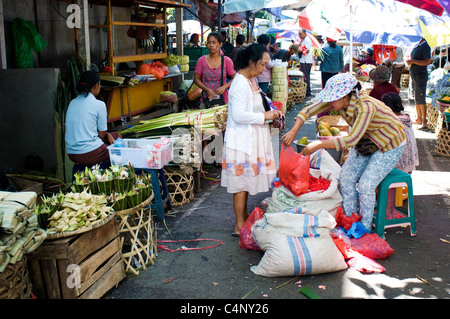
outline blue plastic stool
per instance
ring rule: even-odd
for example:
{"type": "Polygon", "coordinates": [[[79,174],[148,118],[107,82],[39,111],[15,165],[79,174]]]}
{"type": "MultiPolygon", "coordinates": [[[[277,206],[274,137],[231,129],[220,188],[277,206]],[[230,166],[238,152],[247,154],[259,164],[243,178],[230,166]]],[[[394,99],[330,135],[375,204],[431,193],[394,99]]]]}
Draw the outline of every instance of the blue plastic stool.
{"type": "Polygon", "coordinates": [[[411,175],[398,169],[394,168],[383,180],[378,187],[377,198],[377,208],[374,220],[375,227],[375,231],[380,238],[384,238],[384,232],[385,228],[395,227],[405,225],[410,225],[411,236],[415,236],[416,234],[415,216],[414,211],[413,188],[411,175]],[[394,202],[392,208],[387,207],[388,203],[388,197],[389,189],[392,188],[402,187],[406,186],[408,190],[408,210],[406,211],[398,207],[396,207],[394,202]],[[398,218],[386,219],[386,212],[390,209],[397,212],[401,217],[398,218]]]}
{"type": "MultiPolygon", "coordinates": [[[[72,171],[72,180],[76,180],[74,178],[74,174],[78,172],[84,172],[86,167],[90,168],[95,165],[81,165],[83,164],[74,163],[74,165],[72,171]]],[[[111,165],[110,161],[109,160],[99,164],[100,169],[106,169],[110,167],[111,165]]]]}
{"type": "Polygon", "coordinates": [[[164,203],[169,211],[172,209],[170,197],[166,182],[164,173],[163,169],[141,169],[146,171],[150,174],[155,201],[155,204],[151,204],[151,208],[155,209],[156,213],[157,219],[161,221],[165,219],[164,214],[164,203]],[[161,184],[161,188],[160,186],[159,182],[161,184]],[[160,193],[162,189],[162,194],[160,193]]]}

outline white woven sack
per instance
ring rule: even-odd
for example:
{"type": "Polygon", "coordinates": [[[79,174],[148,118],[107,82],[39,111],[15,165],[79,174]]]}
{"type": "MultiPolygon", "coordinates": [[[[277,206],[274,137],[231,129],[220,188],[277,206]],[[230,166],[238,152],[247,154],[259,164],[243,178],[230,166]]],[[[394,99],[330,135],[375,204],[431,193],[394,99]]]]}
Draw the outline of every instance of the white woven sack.
{"type": "Polygon", "coordinates": [[[253,237],[260,248],[265,252],[259,264],[250,268],[253,273],[268,277],[289,276],[308,275],[332,272],[346,269],[347,265],[341,253],[334,243],[330,235],[330,229],[336,225],[333,217],[323,209],[318,215],[281,213],[265,214],[265,217],[256,222],[252,227],[253,237]]]}
{"type": "Polygon", "coordinates": [[[259,224],[267,231],[275,231],[285,235],[299,237],[318,237],[322,235],[328,235],[330,230],[336,226],[335,218],[325,210],[321,210],[317,216],[301,213],[295,213],[283,212],[279,213],[265,214],[262,220],[259,224]]]}

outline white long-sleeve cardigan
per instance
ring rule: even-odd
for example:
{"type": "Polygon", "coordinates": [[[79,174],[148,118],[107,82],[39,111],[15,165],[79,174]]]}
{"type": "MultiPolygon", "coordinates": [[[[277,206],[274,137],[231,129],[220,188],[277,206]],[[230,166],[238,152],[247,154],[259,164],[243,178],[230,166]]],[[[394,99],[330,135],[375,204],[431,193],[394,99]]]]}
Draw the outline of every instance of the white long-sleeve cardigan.
{"type": "Polygon", "coordinates": [[[253,111],[253,93],[249,82],[246,77],[238,73],[237,73],[233,80],[233,81],[229,90],[228,113],[226,131],[224,141],[229,148],[243,152],[250,155],[253,148],[253,141],[251,124],[265,124],[264,113],[257,113],[253,111]]]}

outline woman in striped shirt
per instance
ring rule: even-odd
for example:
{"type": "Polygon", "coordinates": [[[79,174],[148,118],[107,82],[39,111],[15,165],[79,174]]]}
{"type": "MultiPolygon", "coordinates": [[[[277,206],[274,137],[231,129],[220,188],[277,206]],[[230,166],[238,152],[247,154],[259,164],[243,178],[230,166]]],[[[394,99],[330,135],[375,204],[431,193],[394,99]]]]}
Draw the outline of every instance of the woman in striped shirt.
{"type": "Polygon", "coordinates": [[[349,135],[326,140],[313,141],[306,146],[301,153],[305,155],[311,154],[321,148],[338,150],[349,149],[349,155],[341,170],[340,181],[340,189],[343,200],[344,213],[349,216],[354,212],[362,216],[361,223],[370,231],[376,199],[375,190],[379,184],[396,165],[404,150],[406,137],[404,128],[401,122],[388,106],[380,101],[368,96],[359,96],[358,91],[361,87],[354,76],[347,73],[340,73],[330,78],[327,82],[326,87],[315,97],[319,102],[304,108],[297,116],[294,125],[290,131],[283,135],[282,140],[284,144],[290,145],[295,138],[298,131],[308,118],[326,111],[335,110],[345,119],[351,127],[349,135]]]}

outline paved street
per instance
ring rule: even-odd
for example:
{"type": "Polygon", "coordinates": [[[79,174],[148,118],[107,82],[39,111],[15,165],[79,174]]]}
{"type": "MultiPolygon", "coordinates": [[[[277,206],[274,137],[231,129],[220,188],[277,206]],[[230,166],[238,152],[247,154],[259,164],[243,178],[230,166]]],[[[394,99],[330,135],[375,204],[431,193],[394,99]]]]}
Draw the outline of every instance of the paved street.
{"type": "MultiPolygon", "coordinates": [[[[307,298],[299,292],[300,287],[308,287],[324,299],[450,299],[450,259],[449,254],[450,242],[450,158],[434,155],[435,136],[432,132],[415,131],[420,154],[420,165],[412,175],[413,181],[417,236],[411,237],[409,227],[389,228],[386,232],[386,241],[395,251],[389,258],[377,261],[387,269],[384,273],[364,274],[352,269],[310,276],[270,278],[256,275],[249,268],[258,264],[262,256],[262,252],[244,250],[239,247],[239,239],[231,236],[234,226],[234,217],[231,195],[219,185],[220,169],[209,166],[204,167],[205,176],[212,179],[202,178],[202,191],[196,194],[192,202],[174,209],[174,215],[166,217],[166,225],[160,222],[156,224],[158,240],[172,240],[211,239],[221,241],[223,245],[211,248],[171,252],[159,250],[155,264],[138,276],[129,275],[113,290],[106,295],[105,299],[184,299],[198,302],[213,299],[223,300],[236,299],[257,300],[261,303],[274,299],[284,299],[291,310],[297,303],[289,301],[307,298]]],[[[181,247],[205,247],[215,245],[215,241],[177,242],[169,246],[173,249],[181,247]]],[[[311,118],[300,130],[297,137],[308,136],[314,139],[315,131],[314,122],[311,118]]],[[[249,213],[266,198],[272,196],[269,192],[249,197],[249,213]]],[[[320,72],[312,71],[313,94],[320,90],[320,72]]],[[[288,113],[288,129],[292,125],[294,117],[303,106],[302,104],[292,108],[288,113]]],[[[405,110],[415,117],[414,108],[408,103],[405,110]]],[[[179,312],[178,304],[168,312],[179,312]]]]}

